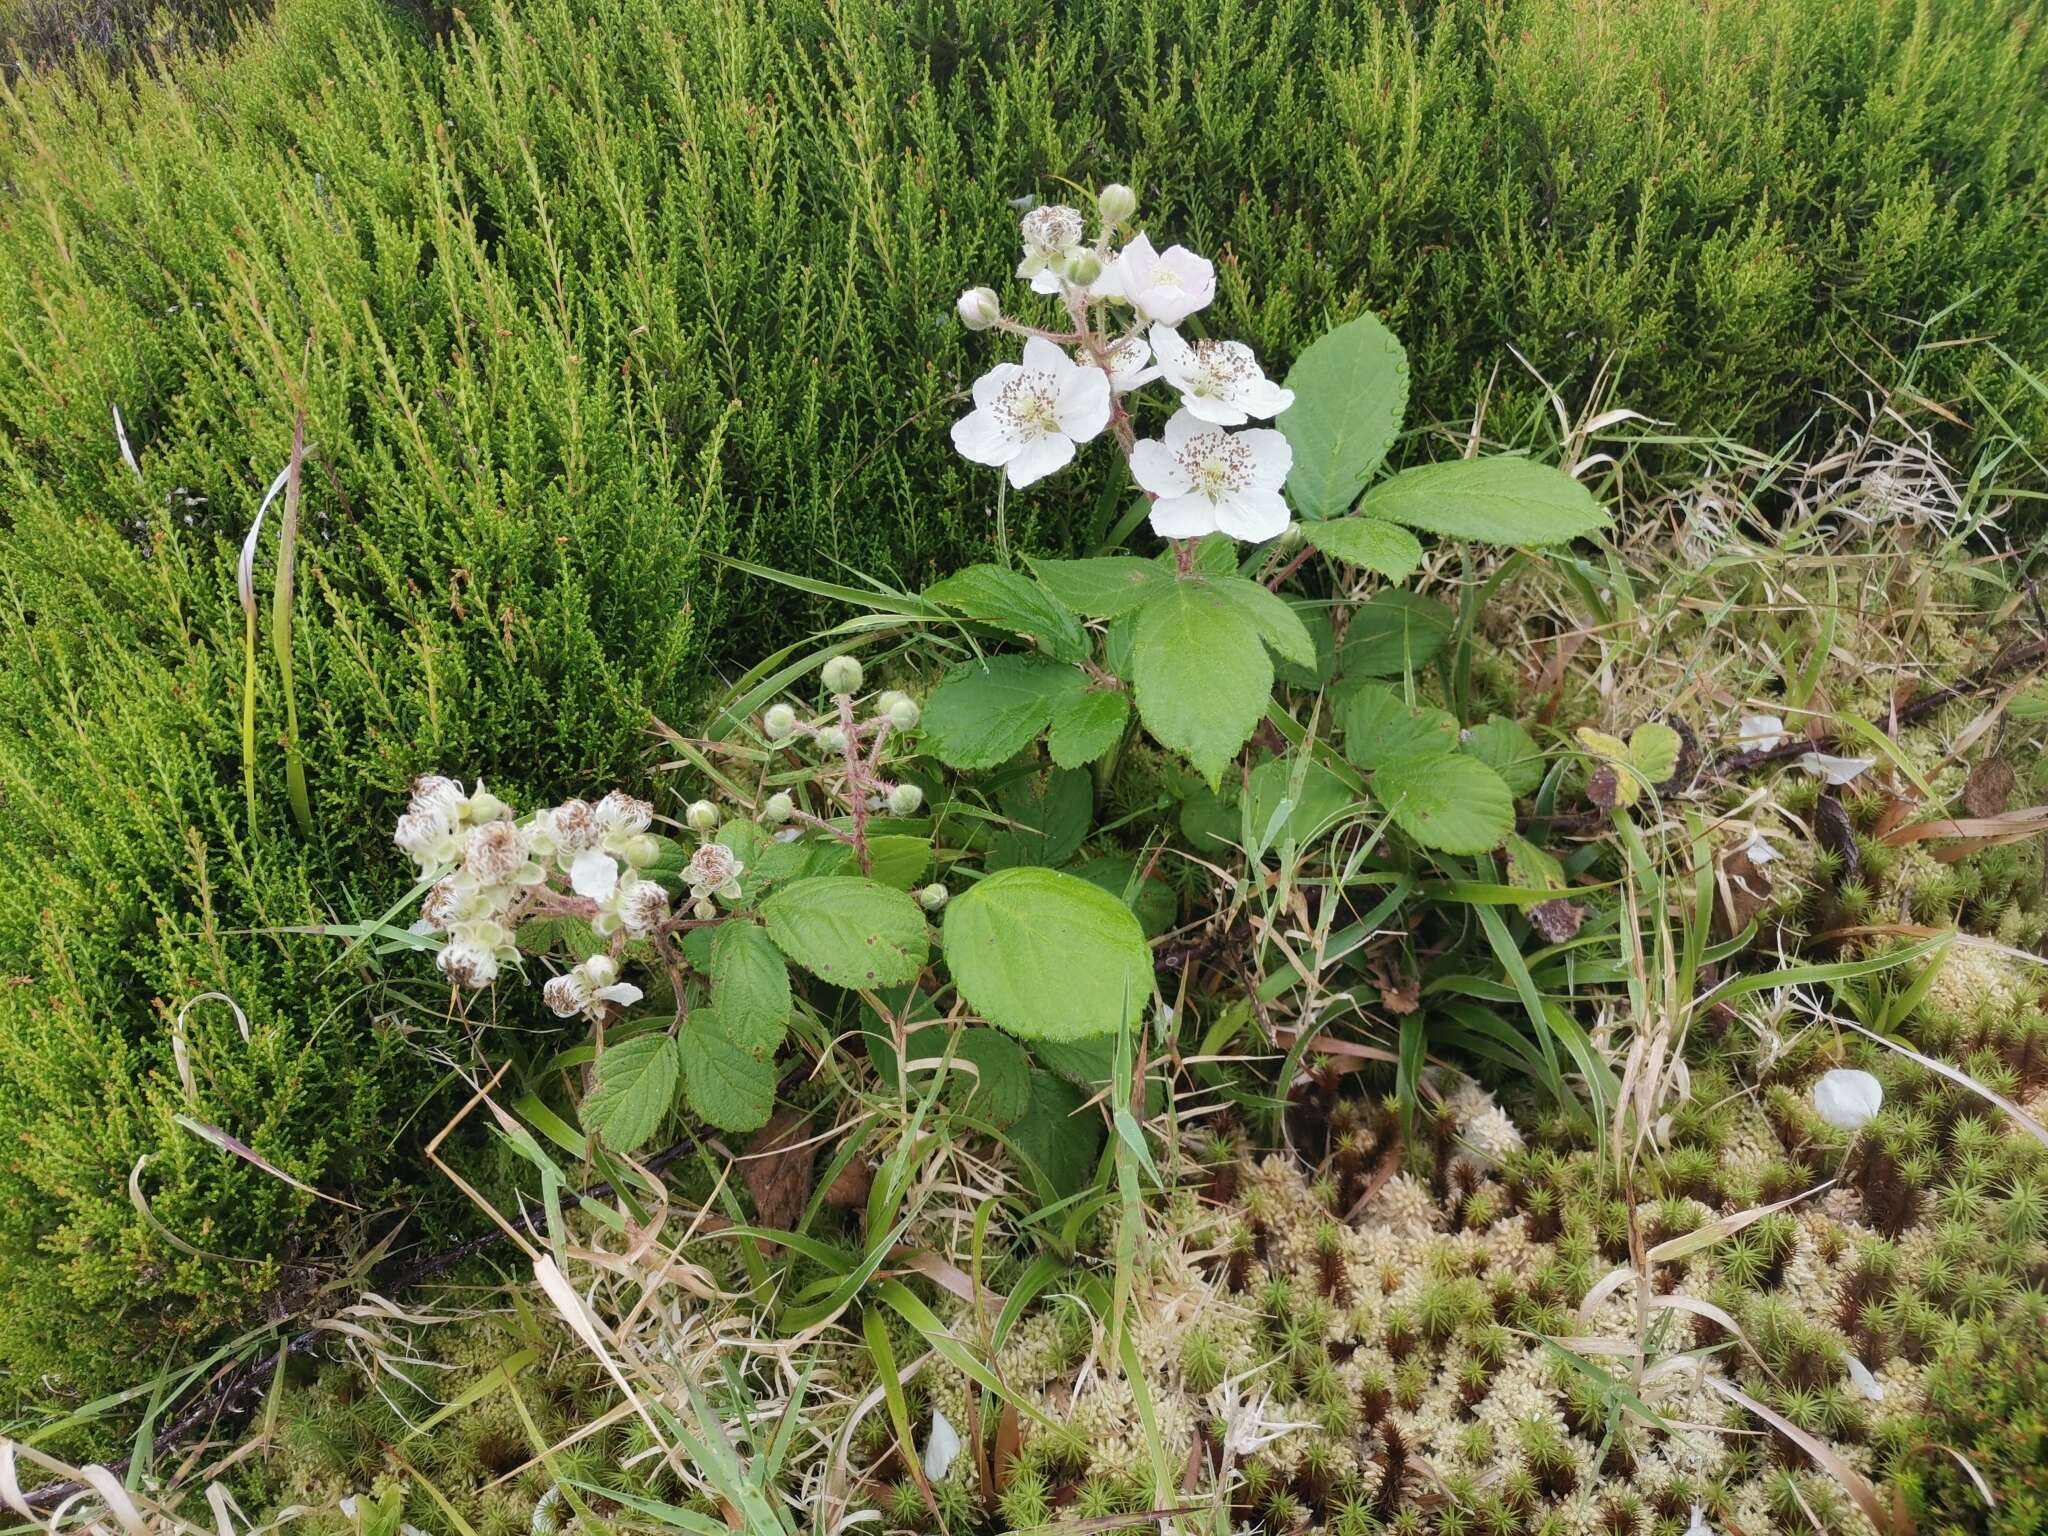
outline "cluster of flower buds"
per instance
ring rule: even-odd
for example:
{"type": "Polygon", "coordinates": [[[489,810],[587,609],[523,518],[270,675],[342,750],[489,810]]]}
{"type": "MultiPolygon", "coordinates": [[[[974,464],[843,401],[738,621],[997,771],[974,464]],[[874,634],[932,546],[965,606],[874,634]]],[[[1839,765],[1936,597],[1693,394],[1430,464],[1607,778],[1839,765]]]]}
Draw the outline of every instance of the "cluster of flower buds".
{"type": "Polygon", "coordinates": [[[986,286],[967,289],[956,304],[960,320],[970,330],[998,329],[1025,338],[1021,361],[999,363],[972,385],[974,409],[952,427],[954,446],[970,461],[1002,469],[1012,486],[1025,487],[1073,460],[1076,448],[1113,427],[1139,486],[1152,498],[1151,524],[1160,536],[1181,540],[1219,531],[1248,542],[1277,538],[1289,525],[1281,488],[1292,465],[1292,448],[1281,432],[1246,424],[1275,417],[1293,403],[1293,393],[1267,377],[1250,347],[1239,341],[1184,337],[1177,328],[1212,301],[1217,287],[1213,262],[1177,244],[1160,253],[1142,230],[1118,248],[1114,242],[1138,206],[1131,188],[1113,183],[1097,195],[1097,237],[1088,242],[1083,215],[1071,206],[1037,206],[1021,219],[1023,254],[1016,271],[1036,293],[1060,297],[1067,324],[1049,329],[1006,317],[999,296],[986,286]],[[1160,380],[1179,395],[1179,404],[1157,438],[1137,439],[1124,396],[1160,380]]]}
{"type": "MultiPolygon", "coordinates": [[[[595,803],[572,799],[517,821],[508,805],[481,785],[466,794],[459,782],[435,774],[417,779],[407,811],[399,820],[393,840],[414,859],[422,879],[432,878],[414,932],[444,935],[438,966],[457,985],[474,990],[493,984],[503,963],[517,960],[515,934],[522,920],[551,907],[552,882],[559,878],[583,904],[564,909],[585,912],[598,935],[650,936],[670,917],[668,895],[659,882],[640,873],[660,857],[662,841],[649,832],[653,810],[647,803],[615,791],[595,803]]],[[[598,990],[591,996],[613,1003],[598,990]]]]}

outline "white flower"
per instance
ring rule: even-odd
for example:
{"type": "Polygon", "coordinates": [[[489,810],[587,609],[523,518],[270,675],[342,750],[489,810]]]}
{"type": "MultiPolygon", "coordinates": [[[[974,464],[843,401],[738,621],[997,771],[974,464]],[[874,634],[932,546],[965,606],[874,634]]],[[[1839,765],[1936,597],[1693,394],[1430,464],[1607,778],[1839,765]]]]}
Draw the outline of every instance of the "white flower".
{"type": "Polygon", "coordinates": [[[1253,418],[1269,419],[1287,409],[1294,401],[1293,392],[1267,379],[1250,347],[1239,341],[1202,339],[1189,344],[1169,324],[1153,324],[1149,338],[1164,378],[1181,393],[1182,406],[1202,421],[1217,425],[1238,426],[1253,418]]]}
{"type": "Polygon", "coordinates": [[[426,774],[415,777],[410,787],[409,810],[415,812],[440,811],[450,820],[454,819],[465,797],[459,782],[438,774],[426,774]]]}
{"type": "Polygon", "coordinates": [[[1845,1362],[1852,1389],[1857,1395],[1874,1402],[1882,1401],[1885,1395],[1883,1386],[1865,1364],[1854,1356],[1848,1356],[1845,1362]]]}
{"type": "Polygon", "coordinates": [[[543,872],[530,861],[527,836],[518,826],[508,821],[493,821],[475,828],[469,833],[463,855],[464,870],[482,885],[533,884],[543,878],[543,872]]]}
{"type": "Polygon", "coordinates": [[[619,923],[631,937],[644,937],[652,933],[669,918],[670,911],[667,893],[657,881],[640,877],[628,870],[628,877],[621,885],[616,905],[619,923]]]}
{"type": "Polygon", "coordinates": [[[536,812],[524,826],[531,855],[542,862],[552,862],[566,870],[578,855],[599,845],[603,838],[603,831],[590,804],[580,799],[571,799],[558,806],[536,812]]]}
{"type": "Polygon", "coordinates": [[[1737,741],[1743,751],[1770,750],[1782,744],[1789,734],[1782,718],[1771,715],[1743,715],[1739,721],[1737,741]]]}
{"type": "Polygon", "coordinates": [[[602,904],[610,900],[616,893],[619,883],[619,863],[612,856],[600,850],[593,849],[580,854],[573,862],[569,871],[572,890],[578,895],[602,904]]]}
{"type": "Polygon", "coordinates": [[[599,828],[603,844],[616,850],[628,839],[646,830],[652,820],[652,806],[648,803],[614,790],[606,794],[593,809],[593,817],[599,828]]]}
{"type": "Polygon", "coordinates": [[[473,990],[489,986],[496,978],[499,967],[498,959],[492,950],[460,938],[451,938],[442,948],[437,958],[437,964],[445,976],[457,986],[473,990]]]}
{"type": "Polygon", "coordinates": [[[742,895],[738,877],[744,872],[745,867],[724,844],[705,843],[696,850],[683,874],[684,880],[699,898],[714,896],[730,900],[742,895]]]}
{"type": "Polygon", "coordinates": [[[935,1482],[943,1478],[962,1449],[962,1440],[956,1429],[941,1411],[934,1409],[931,1427],[922,1457],[922,1469],[927,1480],[935,1482]]]}
{"type": "Polygon", "coordinates": [[[975,382],[972,391],[976,409],[953,425],[951,438],[957,450],[970,461],[1004,469],[1012,486],[1022,488],[1070,463],[1076,443],[1089,441],[1103,430],[1110,418],[1110,379],[1100,367],[1079,365],[1056,344],[1034,336],[1025,342],[1022,363],[999,364],[975,382]]]}
{"type": "Polygon", "coordinates": [[[409,810],[398,819],[394,835],[395,844],[409,855],[422,870],[454,862],[460,854],[462,843],[451,824],[448,813],[440,807],[428,806],[409,810]]]}
{"type": "Polygon", "coordinates": [[[1875,766],[1875,758],[1857,758],[1833,756],[1815,751],[1808,751],[1797,760],[1800,767],[1831,785],[1845,785],[1875,766]]]}
{"type": "Polygon", "coordinates": [[[1107,371],[1113,392],[1120,394],[1141,386],[1160,376],[1160,369],[1151,365],[1152,349],[1142,336],[1134,334],[1121,340],[1111,348],[1107,371]]]}
{"type": "Polygon", "coordinates": [[[1058,293],[1060,286],[1058,268],[1069,254],[1080,247],[1084,231],[1082,216],[1076,209],[1062,205],[1049,205],[1033,209],[1022,217],[1020,229],[1024,244],[1024,255],[1016,270],[1017,276],[1029,279],[1033,291],[1044,294],[1058,293]]]}
{"type": "Polygon", "coordinates": [[[1134,237],[1093,286],[1094,296],[1128,301],[1144,319],[1176,325],[1211,302],[1215,292],[1214,264],[1177,244],[1162,254],[1156,251],[1143,232],[1134,237]]]}
{"type": "Polygon", "coordinates": [[[1292,465],[1291,445],[1277,429],[1255,429],[1231,433],[1201,422],[1188,411],[1180,411],[1166,425],[1163,438],[1138,441],[1131,457],[1132,472],[1142,487],[1157,498],[1149,516],[1153,529],[1164,538],[1187,538],[1220,531],[1240,540],[1260,541],[1277,536],[1288,526],[1288,509],[1279,491],[1292,465]]]}
{"type": "Polygon", "coordinates": [[[1858,1130],[1876,1116],[1883,1102],[1883,1088],[1875,1075],[1856,1069],[1835,1069],[1826,1072],[1815,1084],[1811,1093],[1815,1109],[1824,1121],[1835,1128],[1850,1131],[1858,1130]]]}
{"type": "Polygon", "coordinates": [[[608,954],[597,954],[586,959],[567,973],[554,977],[544,986],[543,993],[548,1006],[560,1017],[570,1017],[582,1011],[594,1011],[596,1004],[605,1003],[626,1007],[640,1001],[645,994],[637,985],[617,981],[618,965],[608,954]]]}

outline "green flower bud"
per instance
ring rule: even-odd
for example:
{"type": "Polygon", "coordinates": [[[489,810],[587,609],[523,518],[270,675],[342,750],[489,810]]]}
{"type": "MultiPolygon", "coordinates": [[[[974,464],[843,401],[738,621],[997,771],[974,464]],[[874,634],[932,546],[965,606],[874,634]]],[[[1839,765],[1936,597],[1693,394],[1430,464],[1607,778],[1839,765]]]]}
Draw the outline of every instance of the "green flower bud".
{"type": "Polygon", "coordinates": [[[1104,225],[1113,228],[1122,224],[1134,216],[1137,206],[1137,196],[1133,189],[1126,184],[1112,183],[1101,188],[1097,196],[1097,211],[1104,225]]]}
{"type": "Polygon", "coordinates": [[[1088,287],[1101,277],[1103,266],[1099,257],[1092,251],[1082,249],[1071,254],[1064,263],[1064,276],[1069,283],[1077,287],[1088,287]]]}
{"type": "Polygon", "coordinates": [[[975,287],[963,291],[956,302],[956,311],[963,326],[972,331],[984,331],[994,326],[1001,318],[1000,298],[991,288],[975,287]]]}
{"type": "Polygon", "coordinates": [[[816,739],[819,748],[824,754],[833,755],[843,753],[847,744],[847,734],[841,727],[833,726],[821,729],[817,734],[816,739]]]}
{"type": "Polygon", "coordinates": [[[925,886],[918,891],[917,900],[926,911],[937,911],[945,905],[949,896],[947,888],[941,884],[934,883],[925,886]]]}
{"type": "Polygon", "coordinates": [[[900,784],[890,790],[887,802],[890,812],[897,816],[909,816],[915,814],[922,806],[924,798],[923,792],[916,784],[900,784]]]}
{"type": "Polygon", "coordinates": [[[762,725],[764,733],[771,742],[782,742],[794,733],[798,719],[793,708],[785,703],[775,703],[764,713],[762,725]]]}
{"type": "Polygon", "coordinates": [[[835,695],[851,694],[859,690],[863,677],[863,670],[859,661],[852,656],[840,655],[826,659],[821,669],[821,677],[827,691],[835,695]]]}
{"type": "Polygon", "coordinates": [[[643,832],[632,836],[625,842],[623,850],[626,861],[634,869],[643,869],[655,863],[661,856],[661,840],[653,834],[643,832]]]}
{"type": "Polygon", "coordinates": [[[794,803],[792,798],[787,792],[779,792],[770,796],[764,804],[762,811],[763,819],[771,824],[780,825],[790,820],[794,812],[794,803]]]}
{"type": "Polygon", "coordinates": [[[716,829],[722,818],[716,805],[710,801],[701,799],[692,803],[687,809],[685,817],[686,823],[694,830],[700,833],[708,833],[716,829]]]}
{"type": "Polygon", "coordinates": [[[906,731],[916,728],[921,718],[921,709],[917,703],[907,697],[900,697],[886,709],[889,719],[898,730],[906,731]]]}

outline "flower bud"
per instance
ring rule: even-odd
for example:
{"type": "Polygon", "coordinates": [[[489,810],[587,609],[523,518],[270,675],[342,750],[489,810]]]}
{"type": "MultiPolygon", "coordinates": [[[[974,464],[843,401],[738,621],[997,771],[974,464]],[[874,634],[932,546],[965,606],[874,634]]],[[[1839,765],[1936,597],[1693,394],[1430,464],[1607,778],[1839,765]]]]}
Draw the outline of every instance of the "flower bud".
{"type": "Polygon", "coordinates": [[[764,820],[773,825],[780,825],[789,821],[794,813],[794,803],[792,798],[787,792],[777,792],[769,797],[764,804],[762,812],[764,820]]]}
{"type": "Polygon", "coordinates": [[[835,695],[852,694],[860,689],[863,677],[863,670],[859,661],[850,655],[837,655],[826,660],[821,669],[821,677],[827,691],[835,695]]]}
{"type": "Polygon", "coordinates": [[[846,750],[847,736],[843,728],[831,725],[818,731],[815,738],[820,751],[829,755],[841,754],[846,750]]]}
{"type": "Polygon", "coordinates": [[[1130,186],[1119,183],[1111,183],[1101,188],[1097,196],[1097,211],[1104,226],[1114,228],[1132,218],[1137,208],[1137,195],[1130,186]]]}
{"type": "Polygon", "coordinates": [[[706,835],[717,828],[721,820],[720,812],[713,802],[701,799],[689,805],[685,817],[686,822],[693,830],[706,835]]]}
{"type": "Polygon", "coordinates": [[[890,790],[887,800],[888,810],[895,816],[910,816],[915,814],[923,804],[923,791],[916,784],[900,784],[890,790]]]}
{"type": "Polygon", "coordinates": [[[644,869],[656,862],[661,856],[661,840],[651,833],[638,833],[628,838],[624,844],[623,851],[626,862],[635,869],[644,869]]]}
{"type": "Polygon", "coordinates": [[[945,905],[949,896],[947,888],[943,884],[934,883],[925,886],[917,892],[917,901],[927,911],[937,911],[945,905]]]}
{"type": "Polygon", "coordinates": [[[1103,265],[1099,257],[1092,251],[1080,249],[1068,256],[1063,267],[1063,274],[1067,282],[1077,287],[1085,288],[1096,282],[1102,275],[1103,265]]]}
{"type": "Polygon", "coordinates": [[[697,920],[707,922],[714,920],[719,913],[714,902],[707,898],[699,898],[694,903],[691,910],[693,915],[697,920]]]}
{"type": "Polygon", "coordinates": [[[989,287],[975,287],[963,291],[956,302],[956,310],[963,326],[972,331],[985,331],[997,324],[1002,315],[999,296],[989,287]]]}
{"type": "Polygon", "coordinates": [[[888,717],[896,729],[904,731],[915,729],[921,718],[921,709],[915,701],[905,696],[900,696],[886,708],[888,717]]]}
{"type": "Polygon", "coordinates": [[[785,703],[775,703],[765,712],[762,723],[764,733],[771,742],[782,742],[794,733],[797,723],[796,713],[792,707],[785,703]]]}

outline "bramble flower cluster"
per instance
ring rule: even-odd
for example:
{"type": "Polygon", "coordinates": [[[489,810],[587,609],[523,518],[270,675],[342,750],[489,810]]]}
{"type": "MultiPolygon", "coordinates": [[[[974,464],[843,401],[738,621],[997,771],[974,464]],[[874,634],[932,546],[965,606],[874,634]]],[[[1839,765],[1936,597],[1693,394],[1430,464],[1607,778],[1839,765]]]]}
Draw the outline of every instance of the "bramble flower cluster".
{"type": "MultiPolygon", "coordinates": [[[[421,879],[432,880],[412,932],[444,936],[436,962],[451,982],[470,991],[492,985],[504,964],[518,962],[517,929],[529,917],[544,914],[583,916],[599,936],[650,937],[670,918],[668,893],[658,881],[641,873],[661,857],[663,841],[651,833],[652,806],[615,790],[593,804],[576,798],[516,821],[509,805],[479,784],[470,792],[446,776],[426,775],[415,781],[407,811],[399,818],[393,841],[414,860],[421,879]]],[[[583,999],[572,1011],[628,1001],[616,979],[616,963],[609,960],[611,975],[583,972],[575,988],[555,988],[547,994],[551,1006],[573,995],[583,999]]]]}
{"type": "Polygon", "coordinates": [[[1038,294],[1060,298],[1066,325],[1045,328],[1007,317],[994,290],[979,286],[963,292],[956,307],[963,325],[974,331],[995,329],[1024,338],[1021,361],[998,363],[972,385],[973,410],[953,425],[953,444],[969,461],[1001,469],[1013,487],[1025,487],[1071,463],[1078,447],[1111,430],[1140,486],[1152,500],[1151,523],[1156,533],[1176,541],[1218,532],[1254,543],[1279,536],[1289,523],[1281,488],[1292,465],[1292,449],[1283,433],[1247,424],[1276,417],[1293,403],[1293,392],[1267,378],[1252,349],[1241,341],[1183,336],[1178,328],[1212,301],[1217,287],[1213,262],[1178,244],[1160,252],[1142,230],[1116,249],[1115,239],[1138,205],[1132,189],[1112,183],[1097,196],[1097,236],[1089,242],[1082,212],[1066,205],[1034,207],[1020,222],[1023,254],[1015,272],[1038,294]],[[1139,439],[1124,396],[1163,380],[1180,398],[1158,437],[1139,439]]]}

